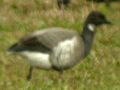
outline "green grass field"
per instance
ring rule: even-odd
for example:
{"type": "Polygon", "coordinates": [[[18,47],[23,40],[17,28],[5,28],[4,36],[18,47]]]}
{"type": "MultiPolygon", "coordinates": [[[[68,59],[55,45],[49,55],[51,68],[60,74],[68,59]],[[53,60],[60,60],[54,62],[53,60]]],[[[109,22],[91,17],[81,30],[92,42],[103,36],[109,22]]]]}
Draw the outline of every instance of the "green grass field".
{"type": "Polygon", "coordinates": [[[22,0],[0,0],[0,90],[120,90],[120,34],[120,2],[115,3],[111,3],[110,7],[106,8],[105,4],[95,4],[97,3],[92,4],[83,0],[70,0],[72,1],[69,5],[67,9],[62,11],[58,10],[58,7],[56,3],[56,0],[22,0]],[[16,42],[22,37],[35,31],[46,28],[53,27],[61,27],[71,29],[73,29],[81,33],[84,22],[87,16],[92,10],[98,10],[105,14],[107,18],[111,21],[112,21],[113,25],[105,25],[98,27],[93,46],[92,50],[88,57],[86,58],[81,62],[73,68],[66,71],[64,71],[62,78],[59,77],[59,73],[53,70],[47,71],[35,69],[34,68],[32,80],[27,82],[26,77],[30,66],[25,63],[23,58],[16,56],[10,55],[6,55],[5,52],[10,46],[16,42]]]}

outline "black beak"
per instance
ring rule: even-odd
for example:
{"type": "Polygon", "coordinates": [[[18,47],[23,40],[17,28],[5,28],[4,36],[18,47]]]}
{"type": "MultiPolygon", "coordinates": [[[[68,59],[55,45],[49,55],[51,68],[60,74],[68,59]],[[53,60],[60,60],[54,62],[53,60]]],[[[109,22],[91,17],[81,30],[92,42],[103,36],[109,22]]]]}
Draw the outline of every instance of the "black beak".
{"type": "Polygon", "coordinates": [[[107,24],[111,24],[113,23],[107,20],[106,21],[105,23],[107,24]]]}

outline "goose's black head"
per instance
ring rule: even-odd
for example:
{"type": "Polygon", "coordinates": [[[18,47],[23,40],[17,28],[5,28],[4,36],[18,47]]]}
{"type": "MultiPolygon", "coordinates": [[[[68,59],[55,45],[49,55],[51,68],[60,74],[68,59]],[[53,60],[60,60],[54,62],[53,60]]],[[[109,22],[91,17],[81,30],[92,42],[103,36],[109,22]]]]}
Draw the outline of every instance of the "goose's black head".
{"type": "Polygon", "coordinates": [[[94,24],[96,26],[103,24],[111,24],[111,22],[107,20],[105,16],[101,13],[97,11],[92,11],[94,12],[91,12],[87,18],[87,22],[86,20],[87,24],[94,24]]]}

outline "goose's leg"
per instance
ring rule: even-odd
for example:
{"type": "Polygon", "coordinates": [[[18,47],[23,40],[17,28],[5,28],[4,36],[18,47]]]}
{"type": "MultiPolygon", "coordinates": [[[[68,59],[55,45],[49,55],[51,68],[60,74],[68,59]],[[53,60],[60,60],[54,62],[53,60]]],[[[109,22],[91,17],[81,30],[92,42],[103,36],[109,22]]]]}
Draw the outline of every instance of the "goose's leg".
{"type": "Polygon", "coordinates": [[[63,70],[61,70],[59,72],[61,76],[63,74],[63,70]]]}
{"type": "Polygon", "coordinates": [[[60,70],[59,73],[59,78],[62,83],[64,83],[65,82],[63,74],[63,70],[60,70]]]}
{"type": "Polygon", "coordinates": [[[62,0],[58,0],[58,2],[57,3],[60,10],[62,9],[62,0]]]}
{"type": "Polygon", "coordinates": [[[60,10],[61,8],[61,3],[58,2],[58,6],[60,10]]]}
{"type": "Polygon", "coordinates": [[[105,0],[105,3],[108,8],[110,4],[110,0],[105,0]]]}
{"type": "Polygon", "coordinates": [[[59,77],[62,78],[63,76],[63,70],[60,70],[59,73],[59,77]]]}
{"type": "Polygon", "coordinates": [[[28,74],[27,78],[28,82],[31,78],[32,76],[33,67],[31,66],[29,70],[29,74],[28,74]]]}
{"type": "Polygon", "coordinates": [[[68,5],[69,7],[68,3],[64,5],[64,9],[67,9],[68,5]]]}

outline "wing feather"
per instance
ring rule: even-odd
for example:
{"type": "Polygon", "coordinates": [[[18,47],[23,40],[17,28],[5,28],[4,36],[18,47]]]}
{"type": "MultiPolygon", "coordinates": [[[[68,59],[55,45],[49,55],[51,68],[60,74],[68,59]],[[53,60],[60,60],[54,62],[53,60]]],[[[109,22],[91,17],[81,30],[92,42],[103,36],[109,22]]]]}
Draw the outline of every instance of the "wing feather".
{"type": "Polygon", "coordinates": [[[38,31],[30,35],[28,35],[22,38],[18,44],[15,46],[17,46],[16,49],[18,51],[27,50],[34,51],[47,52],[51,52],[54,46],[55,46],[60,42],[66,40],[64,39],[68,39],[76,35],[78,36],[78,33],[74,31],[60,28],[50,28],[52,29],[47,29],[42,31],[38,31]]]}

